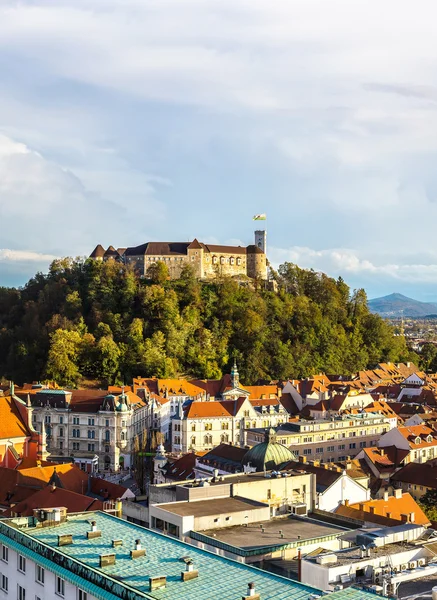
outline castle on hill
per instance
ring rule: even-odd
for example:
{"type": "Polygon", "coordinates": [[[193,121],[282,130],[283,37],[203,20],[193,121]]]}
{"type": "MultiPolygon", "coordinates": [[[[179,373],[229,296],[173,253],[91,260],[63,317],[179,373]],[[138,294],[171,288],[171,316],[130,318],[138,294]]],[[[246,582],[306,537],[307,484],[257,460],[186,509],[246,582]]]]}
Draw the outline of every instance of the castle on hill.
{"type": "Polygon", "coordinates": [[[136,247],[120,248],[116,249],[110,245],[106,250],[99,244],[90,255],[91,259],[104,261],[115,260],[132,266],[139,276],[147,276],[149,268],[157,262],[161,261],[167,265],[171,279],[178,279],[185,264],[191,264],[197,278],[204,279],[214,278],[218,275],[238,276],[244,275],[254,279],[267,280],[266,237],[266,230],[256,230],[255,235],[255,243],[247,246],[235,246],[215,245],[202,243],[195,239],[191,242],[148,242],[136,247]]]}

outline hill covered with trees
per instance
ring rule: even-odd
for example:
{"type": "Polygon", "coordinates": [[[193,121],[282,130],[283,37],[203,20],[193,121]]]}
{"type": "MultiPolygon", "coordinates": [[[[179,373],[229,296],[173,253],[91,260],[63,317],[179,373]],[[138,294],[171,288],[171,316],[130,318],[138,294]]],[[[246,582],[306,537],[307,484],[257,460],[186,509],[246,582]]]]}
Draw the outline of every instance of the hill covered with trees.
{"type": "Polygon", "coordinates": [[[48,274],[37,273],[22,289],[0,288],[0,376],[19,382],[49,379],[66,386],[75,386],[84,378],[106,383],[129,382],[132,376],[175,376],[179,374],[201,378],[217,378],[229,370],[232,359],[237,359],[242,380],[248,385],[260,379],[301,378],[319,372],[350,374],[383,361],[403,361],[416,358],[408,351],[403,336],[394,336],[391,326],[377,315],[370,313],[364,290],[351,291],[344,281],[285,263],[275,275],[279,288],[277,292],[264,290],[261,284],[241,285],[232,279],[220,279],[206,283],[196,281],[188,265],[178,281],[170,281],[164,263],[157,263],[150,280],[138,279],[129,268],[117,263],[64,259],[53,262],[48,274]]]}

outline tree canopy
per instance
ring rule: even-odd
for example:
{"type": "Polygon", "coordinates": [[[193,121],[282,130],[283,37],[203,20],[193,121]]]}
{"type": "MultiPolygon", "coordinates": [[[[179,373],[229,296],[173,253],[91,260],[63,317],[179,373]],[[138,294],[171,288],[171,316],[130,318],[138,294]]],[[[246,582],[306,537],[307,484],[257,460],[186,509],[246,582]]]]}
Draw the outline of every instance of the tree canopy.
{"type": "Polygon", "coordinates": [[[112,261],[63,259],[52,262],[48,274],[37,273],[22,289],[0,288],[0,374],[19,383],[47,378],[67,387],[77,385],[84,378],[110,383],[128,381],[134,376],[170,377],[182,374],[199,378],[217,378],[229,370],[232,359],[237,358],[242,380],[248,384],[263,379],[301,378],[319,372],[351,374],[383,361],[404,361],[412,358],[403,336],[395,336],[389,323],[368,311],[365,290],[351,291],[344,281],[285,262],[275,274],[279,291],[268,291],[260,285],[242,284],[228,277],[208,282],[197,282],[190,267],[185,268],[178,280],[169,280],[167,266],[158,264],[149,280],[137,278],[131,268],[112,261]]]}

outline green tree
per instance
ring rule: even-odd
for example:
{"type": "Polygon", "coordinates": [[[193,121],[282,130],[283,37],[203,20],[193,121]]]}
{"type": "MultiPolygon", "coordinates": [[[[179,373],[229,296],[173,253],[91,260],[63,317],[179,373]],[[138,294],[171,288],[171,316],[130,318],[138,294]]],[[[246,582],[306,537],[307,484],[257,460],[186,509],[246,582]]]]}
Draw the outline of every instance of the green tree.
{"type": "Polygon", "coordinates": [[[75,386],[80,378],[80,373],[78,367],[78,360],[81,342],[81,338],[78,332],[69,330],[57,329],[50,337],[50,345],[45,373],[46,378],[56,381],[59,385],[68,386],[75,386]]]}

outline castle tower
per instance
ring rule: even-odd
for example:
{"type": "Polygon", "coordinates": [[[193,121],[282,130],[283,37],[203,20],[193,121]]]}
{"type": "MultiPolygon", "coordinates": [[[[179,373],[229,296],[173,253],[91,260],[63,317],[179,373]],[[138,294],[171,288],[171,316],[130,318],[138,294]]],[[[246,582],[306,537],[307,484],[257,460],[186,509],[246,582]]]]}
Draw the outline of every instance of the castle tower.
{"type": "Polygon", "coordinates": [[[231,371],[231,384],[232,388],[238,388],[240,384],[239,381],[239,373],[237,367],[236,361],[234,358],[234,363],[232,368],[231,371]]]}
{"type": "Polygon", "coordinates": [[[256,230],[255,233],[255,246],[256,246],[261,249],[264,254],[266,254],[266,230],[256,230]]]}

